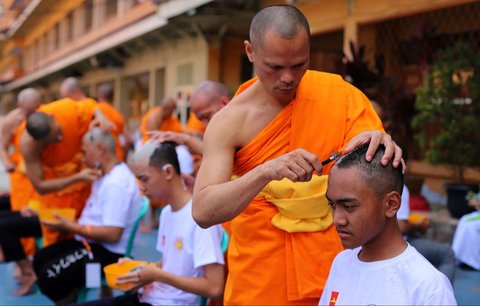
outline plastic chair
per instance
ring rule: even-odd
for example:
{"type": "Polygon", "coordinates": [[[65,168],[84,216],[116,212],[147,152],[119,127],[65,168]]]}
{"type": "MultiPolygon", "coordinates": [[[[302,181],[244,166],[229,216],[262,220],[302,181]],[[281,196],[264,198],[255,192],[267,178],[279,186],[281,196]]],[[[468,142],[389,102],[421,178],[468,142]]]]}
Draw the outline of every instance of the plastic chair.
{"type": "MultiPolygon", "coordinates": [[[[224,254],[225,254],[228,248],[230,238],[226,230],[224,230],[222,231],[221,244],[221,249],[224,254]]],[[[199,306],[206,306],[208,301],[208,298],[203,296],[201,296],[199,306]]]]}
{"type": "MultiPolygon", "coordinates": [[[[141,202],[141,207],[132,227],[132,230],[128,239],[126,248],[125,253],[125,257],[132,257],[132,253],[135,239],[138,228],[140,223],[142,219],[146,214],[150,206],[150,202],[148,198],[142,195],[141,202]]],[[[79,291],[76,302],[79,303],[87,301],[87,295],[90,288],[82,287],[79,291]]],[[[102,277],[102,286],[107,286],[106,279],[102,277]]]]}

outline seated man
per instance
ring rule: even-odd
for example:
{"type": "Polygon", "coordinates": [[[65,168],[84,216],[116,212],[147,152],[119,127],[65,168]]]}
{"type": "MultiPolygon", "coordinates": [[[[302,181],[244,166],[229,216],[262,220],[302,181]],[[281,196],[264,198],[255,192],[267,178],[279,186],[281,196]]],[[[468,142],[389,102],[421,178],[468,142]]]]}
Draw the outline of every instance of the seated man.
{"type": "Polygon", "coordinates": [[[478,210],[463,216],[462,217],[459,222],[453,238],[452,247],[454,251],[456,259],[461,263],[476,270],[480,270],[480,193],[469,200],[469,205],[477,209],[478,210]]]}
{"type": "Polygon", "coordinates": [[[433,266],[446,275],[453,287],[455,271],[455,257],[453,251],[449,245],[435,241],[419,237],[425,233],[429,226],[428,218],[424,218],[420,223],[413,223],[409,222],[410,209],[409,204],[409,196],[410,194],[408,189],[405,185],[403,188],[401,206],[396,214],[400,229],[406,241],[428,260],[433,266]]]}
{"type": "Polygon", "coordinates": [[[328,181],[327,199],[333,210],[333,220],[345,249],[336,256],[332,265],[319,305],[385,305],[389,304],[400,305],[456,305],[452,287],[447,278],[430,264],[426,259],[404,240],[399,228],[396,215],[401,203],[401,196],[404,180],[401,166],[394,169],[390,162],[387,166],[382,166],[381,161],[385,148],[381,145],[370,162],[365,161],[368,143],[359,147],[338,161],[331,171],[328,181]]]}
{"type": "Polygon", "coordinates": [[[168,142],[157,145],[149,141],[134,157],[135,174],[140,181],[145,195],[155,200],[165,200],[170,204],[162,210],[158,234],[157,249],[162,255],[160,260],[155,266],[145,265],[140,270],[118,277],[118,284],[134,283],[129,290],[134,291],[140,289],[137,294],[125,295],[110,299],[88,302],[83,305],[198,305],[200,300],[199,295],[211,298],[220,298],[223,293],[225,277],[223,268],[224,260],[220,245],[222,230],[219,225],[204,229],[200,228],[194,221],[192,215],[192,196],[184,187],[180,174],[180,168],[174,145],[168,142]]]}
{"type": "Polygon", "coordinates": [[[37,252],[34,258],[33,265],[38,278],[39,289],[57,304],[65,304],[74,302],[77,288],[85,285],[85,265],[89,260],[90,252],[93,253],[93,260],[100,263],[102,267],[115,262],[124,255],[131,230],[141,205],[141,196],[135,177],[126,164],[117,160],[115,153],[115,141],[109,133],[104,133],[97,127],[84,134],[82,150],[84,155],[84,160],[88,167],[97,169],[102,172],[102,177],[93,183],[91,193],[78,221],[74,222],[57,215],[57,221],[50,222],[44,221],[45,225],[54,230],[75,233],[75,239],[66,240],[56,243],[37,252]]]}

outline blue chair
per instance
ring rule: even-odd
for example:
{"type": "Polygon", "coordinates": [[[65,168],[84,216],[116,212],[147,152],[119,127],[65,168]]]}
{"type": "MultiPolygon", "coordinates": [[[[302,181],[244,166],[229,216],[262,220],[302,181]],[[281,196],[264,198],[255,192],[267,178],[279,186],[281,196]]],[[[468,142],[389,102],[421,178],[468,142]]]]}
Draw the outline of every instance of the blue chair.
{"type": "MultiPolygon", "coordinates": [[[[148,198],[142,195],[141,203],[141,207],[132,227],[132,230],[128,239],[125,253],[125,257],[132,257],[132,253],[135,239],[138,228],[140,223],[142,219],[146,214],[150,206],[150,202],[148,198]]],[[[87,295],[90,288],[82,287],[79,291],[76,302],[79,303],[87,301],[87,295]]],[[[107,286],[106,279],[102,277],[102,286],[107,286]]]]}

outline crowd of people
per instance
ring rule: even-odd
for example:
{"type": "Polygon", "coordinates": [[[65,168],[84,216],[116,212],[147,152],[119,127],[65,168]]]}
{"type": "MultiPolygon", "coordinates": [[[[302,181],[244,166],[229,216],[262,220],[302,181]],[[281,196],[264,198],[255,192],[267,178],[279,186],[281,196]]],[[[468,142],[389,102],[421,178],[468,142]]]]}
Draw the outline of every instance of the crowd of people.
{"type": "Polygon", "coordinates": [[[154,207],[163,207],[159,220],[153,212],[151,224],[159,228],[155,250],[159,251],[158,262],[143,265],[118,278],[117,285],[127,285],[129,294],[87,302],[82,305],[199,305],[201,296],[233,305],[356,305],[361,304],[456,305],[452,287],[453,275],[426,260],[402,227],[401,207],[405,208],[404,179],[405,166],[401,149],[384,130],[380,119],[371,103],[363,93],[337,75],[309,70],[310,28],[305,16],[292,5],[276,5],[262,9],[253,18],[245,50],[255,69],[256,77],[241,85],[232,98],[225,84],[207,80],[197,86],[191,97],[189,123],[184,127],[175,116],[176,100],[168,97],[145,114],[141,123],[142,146],[132,153],[123,117],[113,106],[113,89],[106,85],[99,87],[96,100],[86,97],[77,78],[66,78],[59,89],[63,99],[46,104],[35,89],[29,88],[18,93],[18,107],[5,116],[1,124],[0,158],[11,176],[10,204],[3,204],[0,216],[0,245],[4,262],[15,262],[18,267],[20,289],[14,293],[21,295],[31,292],[35,282],[46,296],[59,306],[74,303],[79,289],[85,286],[87,263],[97,262],[102,268],[112,263],[126,264],[126,243],[144,196],[154,207]],[[75,211],[74,221],[56,213],[53,220],[40,220],[38,210],[67,207],[75,211]],[[226,232],[231,239],[225,255],[221,247],[226,232]],[[39,202],[39,209],[32,209],[31,202],[39,202]],[[38,239],[42,236],[42,247],[36,250],[38,239]]]}

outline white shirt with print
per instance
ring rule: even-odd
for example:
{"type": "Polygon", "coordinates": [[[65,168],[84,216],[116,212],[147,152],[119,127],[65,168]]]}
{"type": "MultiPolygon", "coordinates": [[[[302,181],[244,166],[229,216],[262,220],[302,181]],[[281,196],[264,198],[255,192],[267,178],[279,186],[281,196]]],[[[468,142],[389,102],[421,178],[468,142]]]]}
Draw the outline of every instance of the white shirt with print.
{"type": "MultiPolygon", "coordinates": [[[[223,230],[220,225],[213,226],[207,229],[202,229],[197,225],[192,216],[192,203],[190,200],[183,208],[173,213],[170,205],[166,206],[162,211],[160,218],[160,223],[157,241],[157,249],[162,255],[162,262],[164,270],[173,274],[188,277],[199,277],[204,276],[202,267],[206,265],[216,263],[224,265],[224,257],[221,248],[221,238],[223,230]]],[[[146,287],[139,296],[139,301],[155,305],[199,305],[199,296],[184,291],[160,282],[156,282],[146,287]]]]}
{"type": "Polygon", "coordinates": [[[330,305],[334,306],[341,305],[457,305],[451,284],[444,274],[435,269],[425,258],[412,247],[409,244],[403,253],[391,259],[372,262],[363,262],[357,257],[362,248],[343,251],[336,256],[332,265],[319,305],[330,305]]]}

